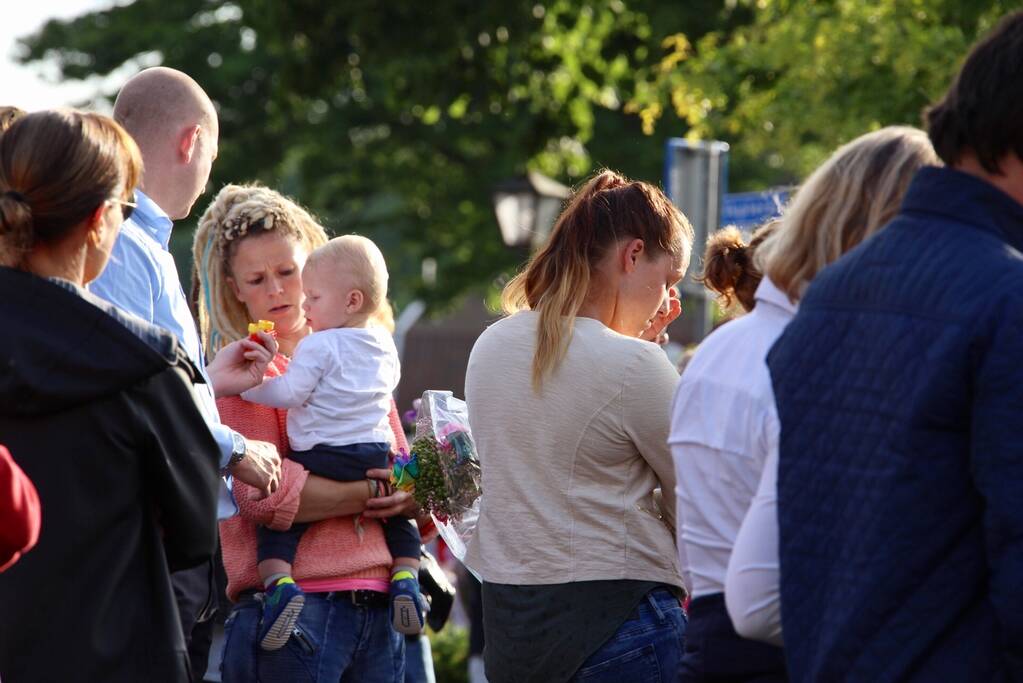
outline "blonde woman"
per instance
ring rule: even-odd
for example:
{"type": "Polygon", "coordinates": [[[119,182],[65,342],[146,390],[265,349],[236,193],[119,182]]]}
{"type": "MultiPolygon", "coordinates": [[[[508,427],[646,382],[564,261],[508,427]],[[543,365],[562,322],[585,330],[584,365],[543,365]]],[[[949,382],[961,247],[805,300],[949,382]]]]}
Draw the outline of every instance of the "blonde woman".
{"type": "Polygon", "coordinates": [[[503,292],[507,317],[484,331],[472,350],[465,378],[469,417],[482,462],[484,495],[477,532],[469,544],[466,562],[482,575],[486,675],[490,681],[657,680],[657,673],[677,670],[686,625],[680,602],[682,588],[673,535],[674,499],[667,495],[660,510],[653,490],[672,491],[676,483],[666,442],[670,400],[678,375],[658,345],[636,338],[653,327],[659,311],[667,308],[689,261],[693,231],[684,217],[658,189],[604,170],[582,187],[557,221],[549,241],[503,292]]]}
{"type": "MultiPolygon", "coordinates": [[[[756,565],[744,565],[744,550],[736,546],[752,540],[766,547],[770,537],[748,538],[739,529],[763,473],[770,470],[777,450],[778,420],[765,359],[768,350],[794,315],[804,288],[823,268],[885,225],[898,209],[911,178],[919,168],[938,161],[924,132],[909,127],[889,127],[860,137],[842,147],[807,179],[785,212],[780,226],[758,249],[757,258],[765,276],[755,292],[756,306],[749,315],[724,325],[703,342],[683,374],[674,402],[670,440],[678,477],[678,503],[684,523],[679,527],[679,544],[688,559],[687,573],[693,586],[689,634],[683,666],[683,681],[787,680],[782,649],[740,638],[751,634],[750,621],[760,615],[776,625],[777,603],[746,602],[747,593],[725,579],[745,580],[759,570],[756,565]],[[738,635],[728,618],[734,616],[738,635]]],[[[782,644],[773,625],[770,639],[776,646],[782,644]]]]}
{"type": "MultiPolygon", "coordinates": [[[[222,522],[220,527],[228,597],[236,603],[227,623],[223,671],[224,681],[332,681],[345,677],[365,681],[400,681],[404,665],[404,639],[391,628],[388,616],[388,594],[391,560],[379,522],[371,518],[411,512],[402,494],[367,501],[375,489],[366,482],[339,482],[313,476],[293,460],[284,458],[279,490],[261,501],[245,485],[235,491],[240,516],[222,522]],[[283,648],[269,652],[258,647],[263,586],[257,571],[257,525],[283,530],[298,522],[312,522],[299,543],[293,567],[293,577],[306,594],[305,607],[283,648]],[[353,516],[370,506],[363,518],[361,540],[353,516]],[[296,677],[298,672],[314,672],[311,678],[296,677]]],[[[267,187],[229,185],[222,189],[202,217],[194,241],[200,327],[207,353],[213,356],[222,345],[247,335],[247,322],[261,319],[274,321],[280,350],[267,371],[266,378],[282,375],[298,342],[310,333],[303,310],[302,268],[310,251],[327,242],[326,232],[302,207],[267,187]]],[[[286,411],[230,397],[217,400],[224,422],[248,437],[268,440],[287,454],[286,411]]],[[[395,409],[390,420],[397,447],[407,447],[395,409]]]]}

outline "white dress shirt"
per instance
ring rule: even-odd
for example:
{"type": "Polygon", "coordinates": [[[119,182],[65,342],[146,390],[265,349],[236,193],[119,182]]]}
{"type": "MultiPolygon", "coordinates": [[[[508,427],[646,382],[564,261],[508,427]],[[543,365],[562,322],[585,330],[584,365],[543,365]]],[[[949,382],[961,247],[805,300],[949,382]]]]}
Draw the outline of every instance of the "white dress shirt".
{"type": "Polygon", "coordinates": [[[754,495],[768,453],[776,448],[779,428],[769,373],[765,360],[769,350],[797,310],[784,294],[765,277],[756,291],[756,306],[752,312],[719,328],[704,340],[683,372],[674,400],[669,440],[676,469],[676,487],[678,518],[678,545],[685,579],[695,598],[725,591],[725,577],[731,552],[742,521],[754,495]]]}
{"type": "Polygon", "coordinates": [[[777,483],[779,451],[776,445],[768,454],[758,489],[738,533],[726,576],[725,589],[726,608],[737,632],[744,637],[768,642],[783,647],[780,606],[779,530],[777,512],[777,483]]]}
{"type": "Polygon", "coordinates": [[[259,386],[242,393],[244,400],[288,410],[287,426],[291,450],[306,451],[317,445],[341,446],[360,443],[391,442],[394,437],[389,422],[392,394],[399,381],[400,367],[397,353],[391,334],[378,327],[364,328],[337,328],[315,332],[302,339],[296,347],[291,362],[283,375],[265,381],[259,386]]]}

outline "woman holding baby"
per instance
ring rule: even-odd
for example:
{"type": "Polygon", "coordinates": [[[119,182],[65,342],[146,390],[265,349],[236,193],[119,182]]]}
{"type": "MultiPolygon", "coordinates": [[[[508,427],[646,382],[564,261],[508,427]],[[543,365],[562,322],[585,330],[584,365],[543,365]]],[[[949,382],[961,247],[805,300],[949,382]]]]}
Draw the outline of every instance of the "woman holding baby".
{"type": "MultiPolygon", "coordinates": [[[[225,625],[224,681],[402,681],[404,669],[404,638],[392,625],[396,576],[408,577],[408,567],[395,567],[389,544],[396,522],[412,511],[407,493],[375,498],[379,489],[371,479],[350,480],[320,468],[350,460],[351,449],[318,454],[315,460],[285,458],[279,490],[263,499],[241,482],[234,483],[240,514],[220,524],[228,597],[236,604],[225,625]],[[293,534],[291,556],[268,552],[266,533],[288,531],[294,525],[303,531],[293,534]]],[[[324,230],[303,208],[266,187],[229,185],[222,189],[201,219],[193,247],[201,332],[210,358],[225,344],[246,336],[249,321],[272,320],[281,351],[268,368],[264,388],[276,383],[275,400],[263,396],[258,403],[231,396],[217,401],[223,421],[247,437],[273,442],[283,454],[296,450],[297,430],[321,443],[332,435],[316,431],[330,425],[308,411],[327,386],[306,386],[312,353],[332,334],[326,356],[340,354],[339,348],[371,348],[382,365],[360,369],[360,377],[373,386],[373,404],[355,430],[357,454],[374,453],[369,463],[384,464],[387,449],[408,448],[390,394],[398,370],[387,365],[393,357],[387,336],[374,332],[375,320],[386,317],[386,298],[375,292],[365,301],[337,301],[343,320],[316,314],[317,301],[304,301],[302,271],[310,255],[328,243],[324,230]],[[315,330],[318,344],[299,344],[315,330]],[[287,372],[294,356],[295,372],[287,372]]],[[[370,254],[369,262],[383,264],[375,247],[367,239],[356,246],[370,254]]],[[[387,470],[370,471],[386,479],[387,470]]]]}

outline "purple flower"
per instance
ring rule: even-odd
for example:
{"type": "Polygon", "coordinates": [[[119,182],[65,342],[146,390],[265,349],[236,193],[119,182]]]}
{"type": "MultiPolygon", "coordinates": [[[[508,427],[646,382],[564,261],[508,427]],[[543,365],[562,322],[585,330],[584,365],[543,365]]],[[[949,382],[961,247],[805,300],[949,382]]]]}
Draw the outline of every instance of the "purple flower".
{"type": "Polygon", "coordinates": [[[414,426],[418,417],[420,406],[421,408],[421,399],[415,399],[412,404],[412,408],[410,410],[403,412],[403,419],[406,424],[410,426],[414,426]]]}
{"type": "Polygon", "coordinates": [[[398,451],[394,459],[395,464],[399,465],[403,467],[407,465],[411,461],[412,457],[410,453],[403,448],[398,451]]]}

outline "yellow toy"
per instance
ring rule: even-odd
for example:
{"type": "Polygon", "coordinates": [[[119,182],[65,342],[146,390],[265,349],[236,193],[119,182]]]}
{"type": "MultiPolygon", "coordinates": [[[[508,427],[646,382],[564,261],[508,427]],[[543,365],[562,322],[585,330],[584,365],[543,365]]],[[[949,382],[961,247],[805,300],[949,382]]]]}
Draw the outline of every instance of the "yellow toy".
{"type": "Polygon", "coordinates": [[[248,325],[248,332],[252,341],[259,341],[258,334],[260,332],[272,333],[275,328],[275,322],[264,320],[260,320],[254,323],[251,321],[248,325]]]}

